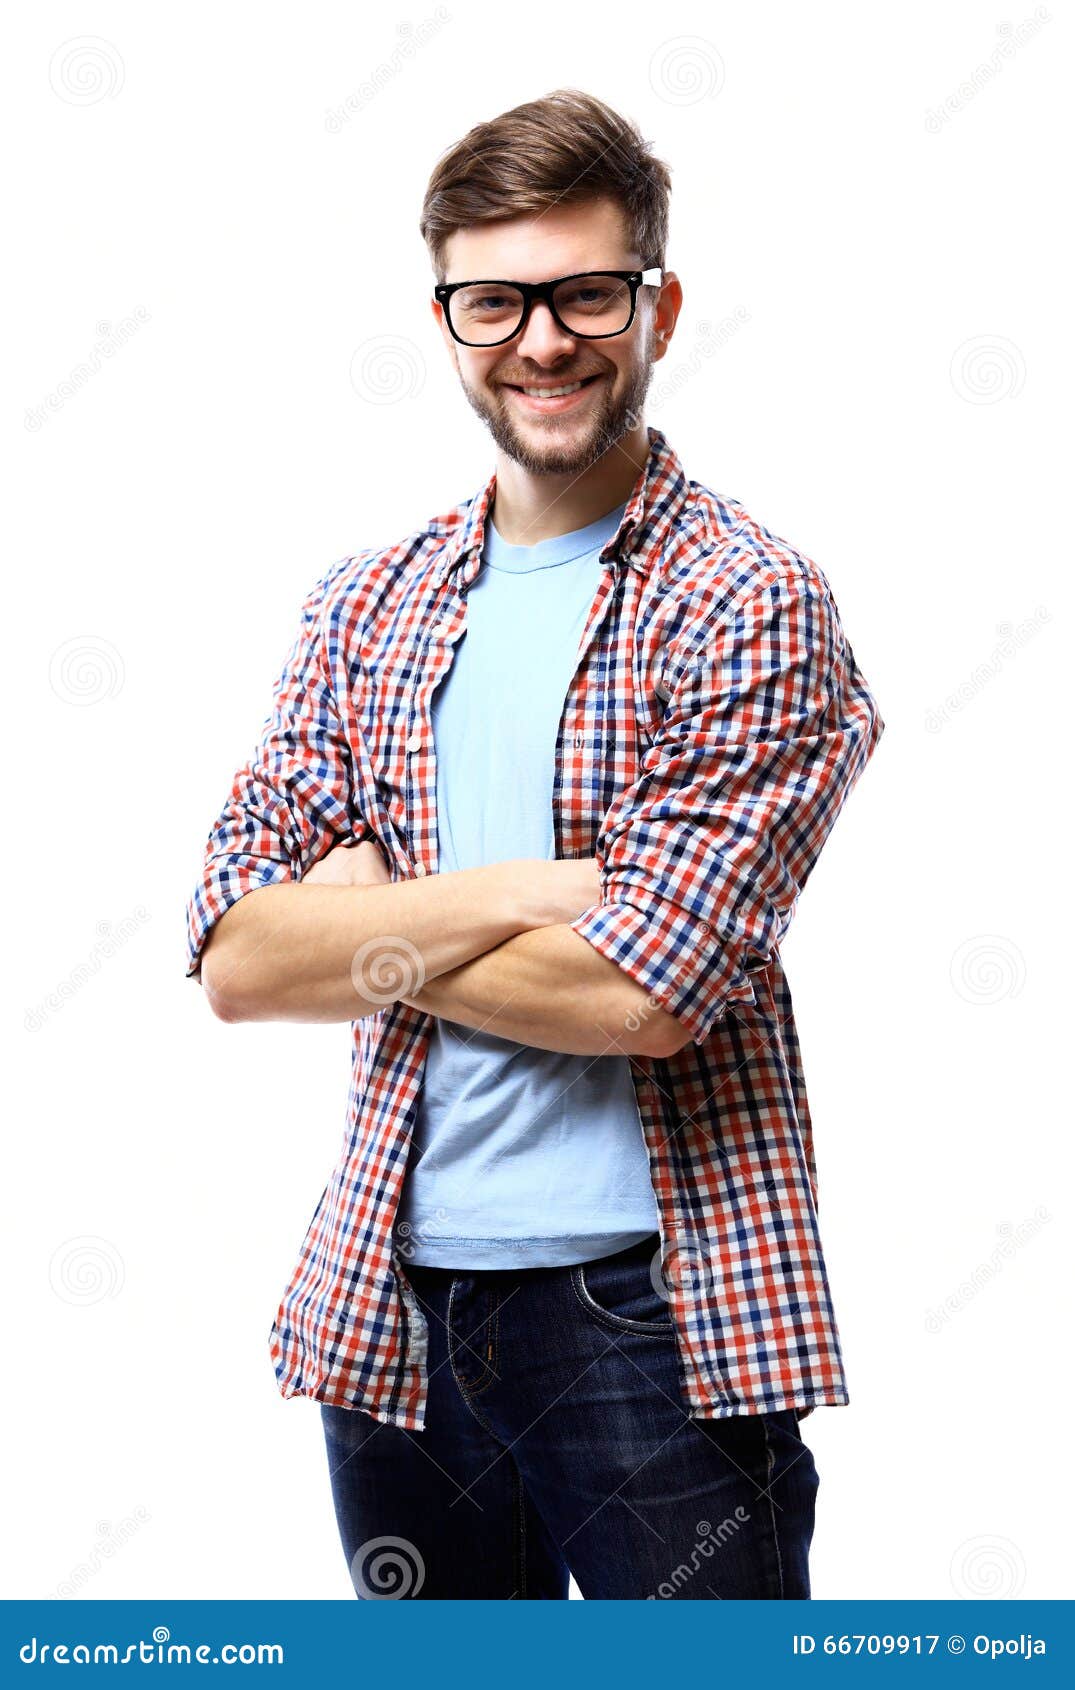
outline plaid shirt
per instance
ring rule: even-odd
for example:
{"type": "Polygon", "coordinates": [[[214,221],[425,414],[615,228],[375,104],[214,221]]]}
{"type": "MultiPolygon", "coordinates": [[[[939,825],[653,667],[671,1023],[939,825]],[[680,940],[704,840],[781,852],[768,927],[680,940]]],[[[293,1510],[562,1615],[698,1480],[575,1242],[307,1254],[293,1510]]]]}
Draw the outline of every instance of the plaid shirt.
{"type": "MultiPolygon", "coordinates": [[[[553,797],[555,857],[597,857],[602,895],[571,927],[681,1021],[691,1040],[674,1056],[630,1058],[657,1206],[684,1401],[692,1415],[712,1418],[849,1401],[819,1234],[811,1123],[790,996],[778,948],[818,852],[885,726],[845,636],[831,590],[820,568],[754,521],[739,504],[689,480],[661,430],[649,427],[650,451],[615,534],[599,554],[602,571],[558,730],[553,797]]],[[[240,770],[206,843],[203,873],[187,907],[188,975],[195,975],[210,927],[232,903],[253,888],[297,879],[335,844],[371,838],[382,848],[394,881],[435,871],[438,859],[431,698],[466,627],[466,590],[478,572],[496,475],[476,494],[394,545],[339,559],[310,591],[255,752],[240,770]]],[[[341,1155],[318,1203],[269,1336],[280,1394],[308,1396],[417,1431],[425,1425],[427,1330],[392,1232],[434,1018],[399,1002],[352,1022],[353,1064],[341,1155]]]]}

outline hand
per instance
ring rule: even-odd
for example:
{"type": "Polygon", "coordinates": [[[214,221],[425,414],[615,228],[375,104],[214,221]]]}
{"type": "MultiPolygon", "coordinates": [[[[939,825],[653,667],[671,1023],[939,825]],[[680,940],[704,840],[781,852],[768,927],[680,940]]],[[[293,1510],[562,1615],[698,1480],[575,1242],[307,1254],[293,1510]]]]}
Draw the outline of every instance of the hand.
{"type": "Polygon", "coordinates": [[[365,840],[355,845],[340,845],[331,849],[303,875],[302,883],[354,886],[365,886],[390,883],[391,876],[379,846],[371,840],[365,840]]]}
{"type": "Polygon", "coordinates": [[[533,926],[568,924],[601,899],[600,869],[596,858],[566,858],[562,859],[523,859],[510,865],[533,926]]]}
{"type": "MultiPolygon", "coordinates": [[[[600,869],[596,858],[562,859],[510,859],[487,867],[483,872],[496,878],[490,884],[496,887],[496,894],[521,921],[523,930],[571,923],[586,910],[601,900],[600,869]]],[[[402,1000],[415,1009],[436,1013],[430,990],[437,982],[426,982],[423,991],[402,1000]]]]}

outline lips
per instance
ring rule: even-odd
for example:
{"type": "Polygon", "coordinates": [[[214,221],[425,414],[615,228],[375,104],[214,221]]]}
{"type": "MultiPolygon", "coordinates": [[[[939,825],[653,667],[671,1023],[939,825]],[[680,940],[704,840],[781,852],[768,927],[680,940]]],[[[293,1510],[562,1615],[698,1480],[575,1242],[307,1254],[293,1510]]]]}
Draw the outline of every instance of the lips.
{"type": "Polygon", "coordinates": [[[581,384],[566,394],[557,394],[545,397],[532,397],[516,384],[503,384],[514,397],[515,411],[522,416],[552,419],[562,416],[566,417],[576,411],[584,414],[588,408],[587,403],[589,392],[604,378],[599,374],[581,378],[581,384]]]}

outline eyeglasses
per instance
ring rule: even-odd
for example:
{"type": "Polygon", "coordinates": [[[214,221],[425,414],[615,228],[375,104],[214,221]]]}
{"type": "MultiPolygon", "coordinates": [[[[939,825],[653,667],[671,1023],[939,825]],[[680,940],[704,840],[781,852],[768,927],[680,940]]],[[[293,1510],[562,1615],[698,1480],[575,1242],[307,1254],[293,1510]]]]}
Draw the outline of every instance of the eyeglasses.
{"type": "Polygon", "coordinates": [[[433,295],[443,305],[450,330],[455,339],[465,345],[487,347],[510,341],[526,326],[534,300],[544,301],[558,325],[568,334],[587,338],[607,338],[623,333],[633,323],[639,286],[660,284],[663,273],[659,266],[645,270],[582,272],[537,284],[493,279],[438,284],[433,295]]]}

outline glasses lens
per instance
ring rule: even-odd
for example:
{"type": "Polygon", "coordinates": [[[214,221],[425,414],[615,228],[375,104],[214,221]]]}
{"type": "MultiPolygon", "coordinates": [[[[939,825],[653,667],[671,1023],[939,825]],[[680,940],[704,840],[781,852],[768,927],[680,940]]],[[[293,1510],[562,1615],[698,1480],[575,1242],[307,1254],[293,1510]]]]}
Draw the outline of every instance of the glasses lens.
{"type": "Polygon", "coordinates": [[[631,293],[628,284],[615,276],[595,273],[570,279],[560,284],[553,296],[557,313],[567,328],[584,336],[613,335],[626,328],[631,312],[631,293]]]}
{"type": "Polygon", "coordinates": [[[509,284],[480,282],[457,290],[450,298],[451,323],[457,334],[469,344],[478,345],[493,344],[513,335],[521,319],[524,303],[522,294],[509,284]]]}

